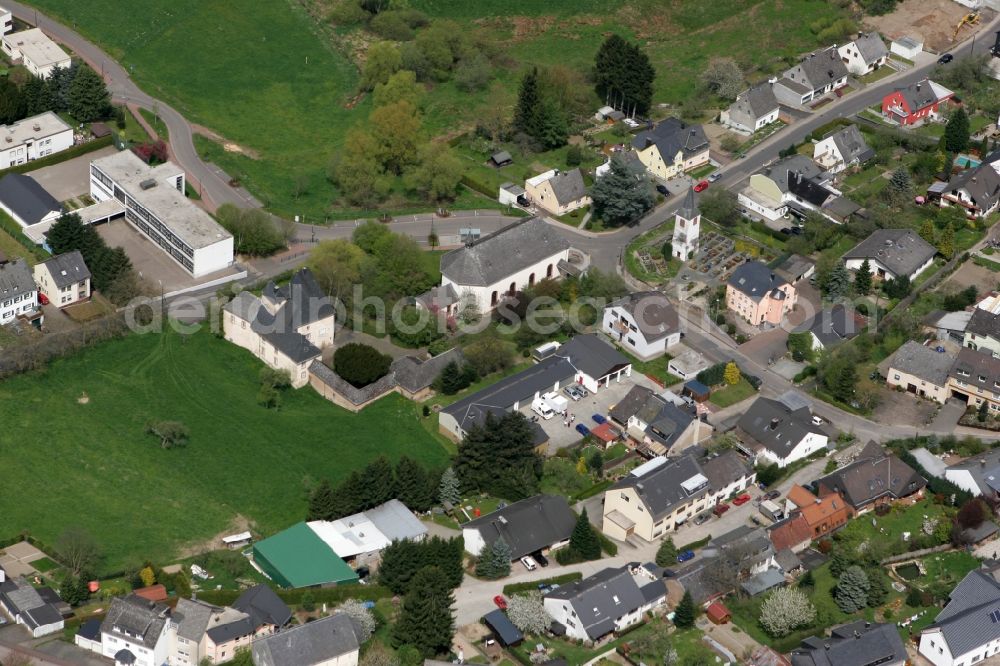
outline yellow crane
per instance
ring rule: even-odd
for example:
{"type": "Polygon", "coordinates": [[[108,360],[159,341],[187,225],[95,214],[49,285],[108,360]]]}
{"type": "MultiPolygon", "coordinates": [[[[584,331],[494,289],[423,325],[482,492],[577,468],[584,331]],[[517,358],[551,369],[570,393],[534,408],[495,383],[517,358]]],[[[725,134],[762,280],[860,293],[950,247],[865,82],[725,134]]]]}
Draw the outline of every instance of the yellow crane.
{"type": "Polygon", "coordinates": [[[961,29],[965,25],[976,25],[980,19],[978,12],[972,12],[967,14],[962,18],[957,26],[953,35],[952,41],[955,41],[961,29]]]}

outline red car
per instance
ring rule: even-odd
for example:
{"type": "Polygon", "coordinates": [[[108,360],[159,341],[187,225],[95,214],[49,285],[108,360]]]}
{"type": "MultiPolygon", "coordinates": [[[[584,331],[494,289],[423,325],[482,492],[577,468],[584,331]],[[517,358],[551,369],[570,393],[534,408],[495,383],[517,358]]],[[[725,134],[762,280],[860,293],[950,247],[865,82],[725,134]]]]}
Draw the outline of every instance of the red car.
{"type": "Polygon", "coordinates": [[[737,506],[741,506],[751,500],[751,496],[745,493],[733,499],[733,504],[737,506]]]}
{"type": "Polygon", "coordinates": [[[702,180],[693,187],[694,191],[699,193],[703,191],[709,187],[709,182],[706,180],[702,180]]]}
{"type": "Polygon", "coordinates": [[[713,512],[716,516],[720,516],[730,509],[729,505],[724,503],[719,503],[713,508],[713,512]]]}
{"type": "Polygon", "coordinates": [[[48,305],[50,301],[49,300],[47,296],[43,293],[42,292],[38,292],[38,296],[40,304],[43,305],[48,305]]]}
{"type": "Polygon", "coordinates": [[[497,607],[502,610],[507,610],[507,604],[506,600],[503,595],[498,595],[493,598],[494,603],[497,607]]]}

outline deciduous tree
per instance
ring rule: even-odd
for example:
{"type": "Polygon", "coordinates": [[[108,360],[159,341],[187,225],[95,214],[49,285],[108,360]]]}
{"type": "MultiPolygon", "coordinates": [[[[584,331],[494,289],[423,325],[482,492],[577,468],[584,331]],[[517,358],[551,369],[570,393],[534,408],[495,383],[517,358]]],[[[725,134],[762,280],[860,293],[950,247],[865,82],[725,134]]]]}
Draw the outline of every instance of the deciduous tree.
{"type": "Polygon", "coordinates": [[[348,302],[354,286],[360,282],[362,264],[365,254],[358,246],[345,239],[320,241],[311,251],[306,264],[321,287],[332,297],[348,302]]]}
{"type": "Polygon", "coordinates": [[[376,85],[384,83],[395,73],[402,68],[402,59],[399,48],[391,42],[383,41],[372,44],[367,51],[365,64],[362,69],[361,84],[365,90],[373,90],[376,85]]]}
{"type": "Polygon", "coordinates": [[[348,599],[342,603],[337,607],[336,612],[346,614],[353,621],[359,643],[365,643],[373,635],[376,628],[376,621],[372,611],[363,604],[360,600],[354,599],[348,599]]]}
{"type": "Polygon", "coordinates": [[[700,78],[702,85],[711,93],[725,100],[735,100],[738,94],[745,89],[745,80],[742,70],[736,61],[729,57],[719,57],[711,60],[701,73],[700,78]]]}
{"type": "Polygon", "coordinates": [[[403,181],[409,189],[418,193],[431,202],[451,201],[455,198],[464,170],[462,162],[444,142],[432,142],[420,146],[417,152],[417,161],[407,172],[403,181]]]}
{"type": "Polygon", "coordinates": [[[392,186],[391,179],[387,177],[384,167],[378,156],[379,146],[372,134],[361,128],[353,128],[347,132],[342,151],[331,163],[329,171],[330,180],[337,185],[343,197],[350,203],[361,206],[370,206],[385,198],[392,186]]]}
{"type": "Polygon", "coordinates": [[[101,548],[88,531],[78,527],[71,527],[66,529],[58,536],[54,545],[56,557],[68,568],[73,575],[79,576],[83,570],[93,570],[103,557],[101,548]]]}
{"type": "Polygon", "coordinates": [[[938,252],[947,259],[951,259],[955,253],[955,235],[954,228],[949,225],[943,231],[938,239],[937,248],[938,252]]]}
{"type": "Polygon", "coordinates": [[[151,421],[146,424],[146,433],[156,437],[159,441],[161,448],[167,449],[186,446],[189,441],[190,436],[190,432],[187,426],[181,422],[177,421],[163,420],[165,421],[151,421]]]}
{"type": "Polygon", "coordinates": [[[551,618],[545,609],[541,596],[536,593],[512,595],[507,602],[507,615],[511,622],[523,633],[543,636],[551,624],[551,618]]]}
{"type": "Polygon", "coordinates": [[[373,103],[375,107],[385,106],[400,101],[407,101],[416,108],[420,108],[423,100],[424,88],[416,79],[414,71],[403,69],[394,73],[383,83],[376,85],[373,94],[373,103]]]}
{"type": "Polygon", "coordinates": [[[369,121],[376,145],[376,155],[386,171],[398,174],[402,173],[405,168],[417,160],[417,149],[421,125],[421,117],[416,107],[408,100],[401,100],[377,108],[372,111],[369,121]]]}
{"type": "Polygon", "coordinates": [[[726,364],[724,375],[724,380],[727,385],[733,385],[738,384],[741,378],[740,370],[736,363],[731,361],[726,364]]]}
{"type": "Polygon", "coordinates": [[[776,638],[786,636],[796,628],[810,624],[816,619],[816,609],[803,592],[794,588],[778,588],[762,603],[759,620],[762,627],[772,636],[776,638]]]}
{"type": "Polygon", "coordinates": [[[392,360],[390,356],[383,354],[374,348],[360,343],[349,343],[335,350],[333,361],[333,368],[338,375],[350,384],[359,388],[369,385],[387,374],[392,360]]]}

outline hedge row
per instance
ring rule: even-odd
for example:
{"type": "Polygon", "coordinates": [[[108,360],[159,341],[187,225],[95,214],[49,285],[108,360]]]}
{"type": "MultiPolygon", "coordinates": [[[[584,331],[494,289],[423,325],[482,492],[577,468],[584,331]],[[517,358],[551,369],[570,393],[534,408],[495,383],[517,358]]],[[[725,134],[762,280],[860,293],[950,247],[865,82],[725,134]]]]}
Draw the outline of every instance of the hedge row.
{"type": "Polygon", "coordinates": [[[702,539],[683,545],[677,547],[677,552],[683,552],[687,550],[695,550],[703,547],[708,544],[711,540],[712,536],[710,534],[702,539]]]}
{"type": "Polygon", "coordinates": [[[497,193],[495,189],[478,180],[467,175],[463,175],[460,181],[461,184],[470,189],[492,198],[496,197],[497,193]]]}
{"type": "Polygon", "coordinates": [[[520,593],[533,591],[537,590],[539,585],[561,585],[582,579],[582,573],[578,572],[571,572],[573,573],[564,574],[550,578],[519,583],[508,584],[503,587],[503,594],[509,596],[520,593]]]}
{"type": "MultiPolygon", "coordinates": [[[[285,603],[294,606],[301,605],[303,596],[311,593],[314,602],[318,604],[329,603],[337,603],[350,599],[375,600],[393,597],[392,591],[384,586],[378,585],[349,584],[323,588],[277,589],[276,593],[285,603]]],[[[208,603],[221,606],[232,604],[240,595],[242,591],[228,590],[198,591],[198,598],[208,603]]]]}
{"type": "Polygon", "coordinates": [[[595,529],[594,532],[597,537],[603,551],[610,556],[616,556],[618,551],[618,546],[600,531],[595,529]]]}
{"type": "Polygon", "coordinates": [[[27,162],[0,170],[0,177],[10,173],[24,173],[63,162],[97,150],[113,144],[113,136],[110,135],[83,143],[39,159],[27,162]]]}
{"type": "Polygon", "coordinates": [[[955,496],[955,505],[962,505],[973,497],[971,493],[967,492],[948,480],[936,477],[929,473],[916,459],[909,450],[897,452],[900,459],[911,467],[927,480],[927,487],[932,494],[937,495],[942,495],[946,497],[955,496]]]}
{"type": "Polygon", "coordinates": [[[24,247],[26,253],[34,257],[39,261],[43,261],[49,258],[49,254],[25,235],[19,225],[8,215],[0,210],[0,228],[13,238],[17,242],[24,247]]]}

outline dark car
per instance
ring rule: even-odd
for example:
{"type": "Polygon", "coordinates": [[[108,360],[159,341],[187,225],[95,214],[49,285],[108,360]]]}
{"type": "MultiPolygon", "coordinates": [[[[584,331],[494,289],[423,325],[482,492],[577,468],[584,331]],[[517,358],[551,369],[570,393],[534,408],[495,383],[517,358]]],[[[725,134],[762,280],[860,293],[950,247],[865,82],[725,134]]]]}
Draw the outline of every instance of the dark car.
{"type": "Polygon", "coordinates": [[[575,426],[576,431],[585,437],[590,434],[590,430],[586,426],[581,423],[575,426]]]}
{"type": "Polygon", "coordinates": [[[729,505],[725,503],[719,503],[711,510],[717,516],[721,516],[730,509],[729,505]]]}
{"type": "Polygon", "coordinates": [[[549,563],[548,559],[539,551],[532,554],[533,559],[542,567],[548,567],[549,563]]]}
{"type": "Polygon", "coordinates": [[[681,563],[689,561],[695,557],[695,553],[691,550],[687,550],[680,552],[677,556],[677,562],[681,563]]]}
{"type": "Polygon", "coordinates": [[[702,525],[710,519],[712,515],[710,511],[706,511],[695,516],[694,521],[694,525],[702,525]]]}
{"type": "Polygon", "coordinates": [[[801,235],[803,232],[803,228],[800,226],[796,226],[791,228],[791,234],[794,235],[801,235]]]}
{"type": "Polygon", "coordinates": [[[669,196],[670,194],[669,189],[665,185],[661,184],[656,184],[655,188],[657,192],[665,196],[669,196]]]}
{"type": "Polygon", "coordinates": [[[786,227],[781,229],[780,228],[780,233],[787,235],[791,235],[792,231],[791,228],[786,227]]]}
{"type": "Polygon", "coordinates": [[[781,496],[781,492],[778,490],[771,490],[764,495],[764,499],[769,500],[773,500],[781,496]]]}
{"type": "Polygon", "coordinates": [[[593,414],[592,416],[592,420],[596,422],[598,425],[606,423],[606,419],[603,415],[599,414],[593,414]]]}
{"type": "Polygon", "coordinates": [[[662,575],[665,578],[672,578],[676,577],[677,573],[676,571],[672,569],[667,568],[663,570],[662,575]]]}
{"type": "Polygon", "coordinates": [[[950,53],[945,53],[939,57],[937,62],[940,64],[947,64],[951,62],[955,57],[950,53]]]}

